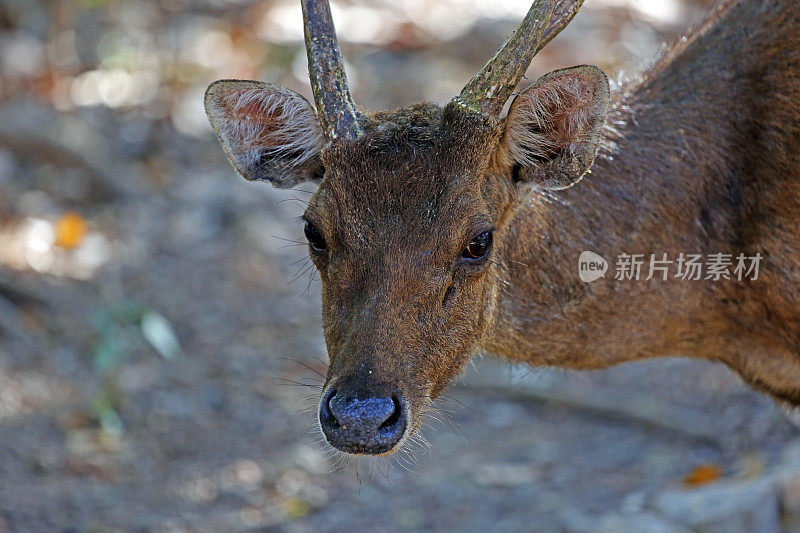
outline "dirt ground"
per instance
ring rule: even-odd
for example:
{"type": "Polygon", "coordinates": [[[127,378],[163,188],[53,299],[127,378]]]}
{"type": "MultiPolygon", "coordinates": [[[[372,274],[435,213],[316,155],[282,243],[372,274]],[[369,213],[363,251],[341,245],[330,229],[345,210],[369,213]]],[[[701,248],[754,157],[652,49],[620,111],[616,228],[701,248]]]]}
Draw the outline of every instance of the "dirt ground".
{"type": "MultiPolygon", "coordinates": [[[[204,86],[216,78],[254,78],[277,82],[307,94],[297,2],[226,0],[63,0],[1,0],[0,5],[0,531],[540,531],[544,532],[641,531],[800,531],[800,434],[783,414],[724,367],[675,359],[628,365],[608,371],[582,374],[521,368],[482,358],[441,399],[423,434],[431,445],[383,460],[344,461],[322,445],[312,412],[326,357],[319,318],[319,284],[307,262],[299,217],[312,188],[283,191],[237,179],[213,137],[200,107],[204,86]]],[[[478,1],[342,2],[337,13],[357,100],[370,110],[424,99],[442,102],[457,92],[526,11],[525,1],[489,9],[478,1]]],[[[571,64],[596,63],[610,72],[635,69],[707,12],[710,2],[590,0],[573,25],[534,62],[530,76],[571,64]]]]}

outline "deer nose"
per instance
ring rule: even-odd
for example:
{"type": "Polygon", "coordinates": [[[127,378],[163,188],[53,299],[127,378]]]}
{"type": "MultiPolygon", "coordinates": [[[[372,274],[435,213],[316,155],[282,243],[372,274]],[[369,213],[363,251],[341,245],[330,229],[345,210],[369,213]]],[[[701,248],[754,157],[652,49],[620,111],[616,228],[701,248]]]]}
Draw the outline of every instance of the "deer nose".
{"type": "Polygon", "coordinates": [[[320,404],[319,420],[324,434],[329,443],[339,450],[355,454],[381,454],[391,451],[401,439],[407,427],[406,413],[401,400],[398,396],[381,396],[352,393],[333,389],[324,395],[320,404]]]}

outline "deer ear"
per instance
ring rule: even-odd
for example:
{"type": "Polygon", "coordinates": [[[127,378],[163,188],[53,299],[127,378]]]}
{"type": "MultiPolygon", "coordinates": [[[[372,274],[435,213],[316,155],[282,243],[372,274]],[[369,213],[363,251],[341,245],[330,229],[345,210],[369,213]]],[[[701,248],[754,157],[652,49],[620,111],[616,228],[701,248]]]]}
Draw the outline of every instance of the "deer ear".
{"type": "Polygon", "coordinates": [[[308,101],[297,93],[272,84],[251,81],[221,80],[210,84],[205,96],[205,108],[211,124],[216,132],[228,158],[238,173],[248,180],[266,180],[276,187],[289,188],[304,180],[321,181],[323,173],[320,154],[323,143],[322,131],[314,109],[308,101]]]}
{"type": "Polygon", "coordinates": [[[503,147],[507,161],[514,166],[514,181],[534,183],[543,188],[554,190],[567,188],[577,183],[592,165],[600,143],[602,126],[609,106],[610,94],[608,78],[599,68],[592,66],[578,66],[549,73],[521,92],[512,103],[507,119],[503,147]]]}

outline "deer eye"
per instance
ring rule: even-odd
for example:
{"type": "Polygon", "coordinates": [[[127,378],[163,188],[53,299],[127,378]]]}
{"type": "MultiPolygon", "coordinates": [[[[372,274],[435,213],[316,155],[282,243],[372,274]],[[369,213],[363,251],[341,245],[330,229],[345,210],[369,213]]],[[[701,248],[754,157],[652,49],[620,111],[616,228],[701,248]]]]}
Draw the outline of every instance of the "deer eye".
{"type": "Polygon", "coordinates": [[[326,249],[326,244],[324,238],[316,227],[310,222],[306,220],[304,228],[304,233],[312,250],[316,252],[324,252],[326,249]]]}
{"type": "Polygon", "coordinates": [[[479,260],[485,258],[490,250],[493,240],[493,232],[489,231],[481,234],[472,239],[462,253],[463,258],[471,260],[479,260]]]}

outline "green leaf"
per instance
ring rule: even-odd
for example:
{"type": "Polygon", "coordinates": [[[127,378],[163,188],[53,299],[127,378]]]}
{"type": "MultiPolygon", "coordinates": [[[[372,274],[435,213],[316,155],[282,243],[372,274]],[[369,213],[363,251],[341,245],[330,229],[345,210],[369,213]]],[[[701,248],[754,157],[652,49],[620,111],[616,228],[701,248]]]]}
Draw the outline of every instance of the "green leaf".
{"type": "Polygon", "coordinates": [[[121,355],[120,346],[112,331],[102,335],[101,340],[96,345],[92,355],[92,362],[95,369],[99,374],[104,374],[116,367],[121,355]]]}
{"type": "Polygon", "coordinates": [[[180,354],[181,350],[180,344],[177,336],[170,322],[162,315],[155,311],[147,311],[143,316],[141,322],[141,330],[144,337],[150,344],[163,358],[168,360],[173,359],[180,354]]]}

